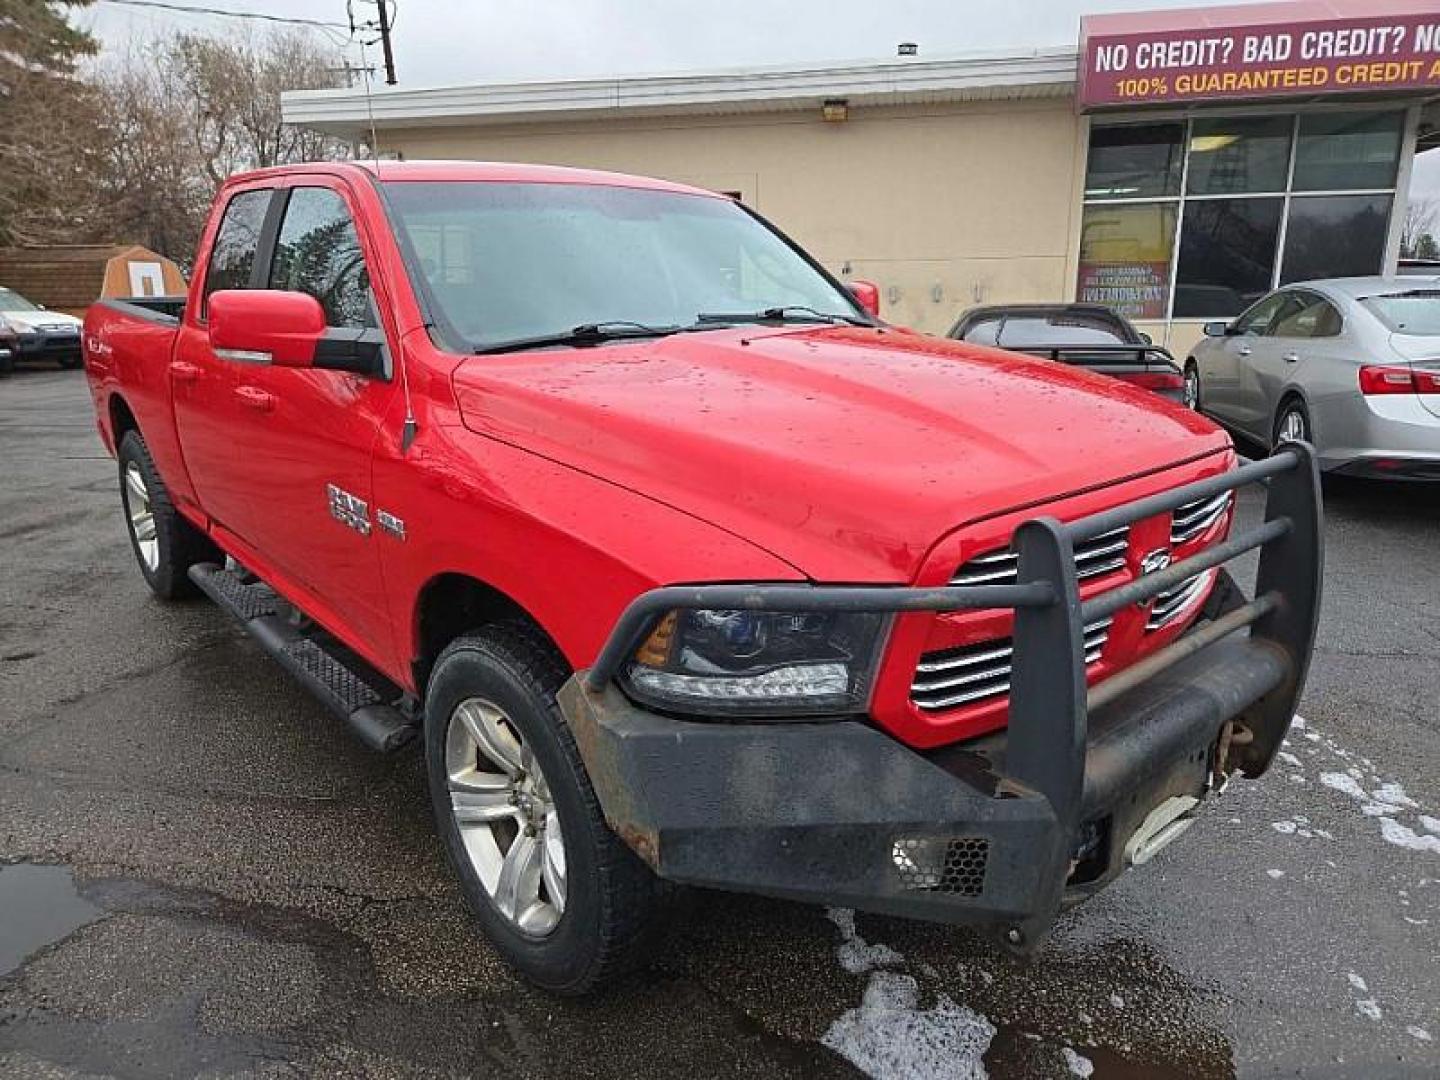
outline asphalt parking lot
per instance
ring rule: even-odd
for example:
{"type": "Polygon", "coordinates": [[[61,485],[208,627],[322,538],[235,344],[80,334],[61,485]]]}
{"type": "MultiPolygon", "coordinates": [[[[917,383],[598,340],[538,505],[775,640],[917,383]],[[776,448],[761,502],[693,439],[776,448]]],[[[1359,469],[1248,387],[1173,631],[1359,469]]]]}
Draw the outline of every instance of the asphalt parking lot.
{"type": "Polygon", "coordinates": [[[514,980],[468,923],[431,828],[419,755],[372,756],[211,605],[160,606],[144,588],[123,533],[113,463],[102,453],[81,374],[26,370],[0,385],[0,865],[0,921],[0,1074],[7,1076],[554,1075],[623,1077],[853,1075],[852,1060],[877,1075],[1035,1077],[1411,1076],[1440,1075],[1440,491],[1327,484],[1327,577],[1319,653],[1285,758],[1261,783],[1234,783],[1186,839],[1065,920],[1049,948],[1029,965],[1006,959],[964,931],[718,894],[691,896],[654,969],[608,995],[580,1002],[554,1000],[514,980]]]}

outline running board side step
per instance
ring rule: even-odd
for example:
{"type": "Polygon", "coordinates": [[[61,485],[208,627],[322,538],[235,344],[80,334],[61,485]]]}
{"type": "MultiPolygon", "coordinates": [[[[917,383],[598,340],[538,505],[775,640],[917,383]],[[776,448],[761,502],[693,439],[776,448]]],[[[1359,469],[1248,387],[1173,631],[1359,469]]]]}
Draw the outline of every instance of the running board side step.
{"type": "Polygon", "coordinates": [[[285,602],[259,580],[247,581],[240,573],[209,563],[191,566],[187,575],[209,597],[240,622],[267,652],[343,721],[371,749],[384,753],[394,752],[409,743],[417,734],[417,723],[411,711],[406,711],[407,695],[340,646],[320,634],[301,632],[284,615],[285,602]]]}

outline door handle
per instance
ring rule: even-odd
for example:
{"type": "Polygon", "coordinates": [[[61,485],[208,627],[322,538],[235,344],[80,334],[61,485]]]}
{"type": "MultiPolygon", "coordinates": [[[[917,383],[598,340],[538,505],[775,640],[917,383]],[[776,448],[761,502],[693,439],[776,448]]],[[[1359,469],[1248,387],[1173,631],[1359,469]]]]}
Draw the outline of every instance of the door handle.
{"type": "Polygon", "coordinates": [[[236,395],[246,406],[261,412],[272,412],[277,401],[273,395],[257,387],[251,386],[241,386],[235,391],[236,395]]]}
{"type": "Polygon", "coordinates": [[[1283,360],[1287,363],[1297,363],[1299,359],[1298,353],[1292,352],[1284,355],[1283,360]]]}
{"type": "Polygon", "coordinates": [[[199,366],[183,361],[176,360],[169,363],[169,369],[174,379],[180,382],[195,382],[203,372],[199,366]]]}

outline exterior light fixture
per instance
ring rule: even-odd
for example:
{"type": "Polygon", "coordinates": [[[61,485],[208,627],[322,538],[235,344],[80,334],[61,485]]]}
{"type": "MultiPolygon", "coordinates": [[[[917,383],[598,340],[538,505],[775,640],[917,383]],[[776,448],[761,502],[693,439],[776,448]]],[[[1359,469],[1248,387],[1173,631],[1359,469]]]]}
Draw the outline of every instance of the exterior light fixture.
{"type": "Polygon", "coordinates": [[[844,99],[826,99],[822,105],[822,117],[827,122],[842,122],[848,120],[848,101],[844,99]]]}
{"type": "Polygon", "coordinates": [[[918,56],[919,48],[917,43],[911,42],[903,42],[898,45],[897,54],[902,57],[918,56]]]}

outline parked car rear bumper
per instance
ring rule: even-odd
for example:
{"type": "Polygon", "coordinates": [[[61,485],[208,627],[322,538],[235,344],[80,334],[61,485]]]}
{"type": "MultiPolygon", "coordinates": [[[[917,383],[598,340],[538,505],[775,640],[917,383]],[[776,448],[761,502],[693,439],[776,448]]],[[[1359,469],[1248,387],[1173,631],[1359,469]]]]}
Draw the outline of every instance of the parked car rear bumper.
{"type": "Polygon", "coordinates": [[[859,717],[793,722],[682,719],[642,709],[623,695],[613,677],[664,613],[677,607],[748,607],[781,611],[805,590],[794,586],[707,586],[656,590],[632,603],[591,669],[577,673],[560,692],[560,703],[609,824],[661,877],[682,882],[986,927],[1007,947],[1026,952],[1044,940],[1058,911],[1094,892],[1149,852],[1126,847],[1143,838],[1156,843],[1186,827],[1195,801],[1234,769],[1254,778],[1266,771],[1289,725],[1306,674],[1318,611],[1321,561],[1318,474],[1310,447],[1290,444],[1274,458],[1065,526],[1042,518],[1018,529],[1020,584],[936,589],[813,589],[814,609],[873,610],[893,595],[893,610],[953,610],[975,599],[1016,608],[1015,659],[1008,730],[929,754],[905,746],[859,717]],[[1181,640],[1086,691],[1082,620],[1092,605],[1129,603],[1164,586],[1166,570],[1080,602],[1069,541],[1244,483],[1263,481],[1269,484],[1267,523],[1171,567],[1181,577],[1258,547],[1262,550],[1256,600],[1233,594],[1181,640]]]}
{"type": "Polygon", "coordinates": [[[1417,394],[1370,396],[1338,418],[1325,412],[1316,417],[1316,434],[1320,443],[1319,455],[1321,468],[1357,476],[1404,479],[1440,479],[1440,418],[1417,394]]]}

